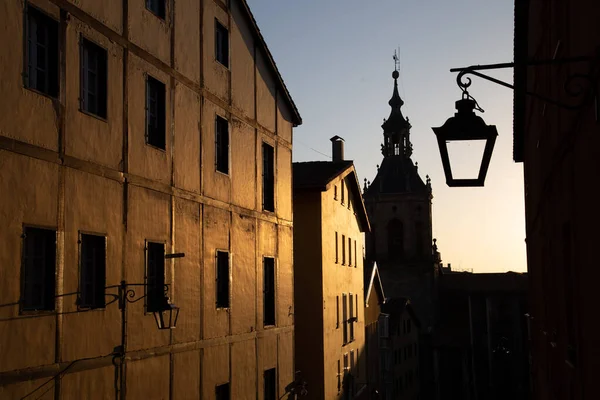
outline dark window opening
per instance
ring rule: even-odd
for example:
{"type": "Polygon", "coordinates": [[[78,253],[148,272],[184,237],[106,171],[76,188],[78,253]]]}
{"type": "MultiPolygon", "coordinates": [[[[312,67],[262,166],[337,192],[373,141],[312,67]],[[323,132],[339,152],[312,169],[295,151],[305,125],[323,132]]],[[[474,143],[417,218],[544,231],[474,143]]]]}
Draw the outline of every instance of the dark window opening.
{"type": "Polygon", "coordinates": [[[274,203],[274,191],[275,187],[274,170],[274,151],[273,147],[263,142],[262,148],[263,160],[263,175],[262,179],[263,187],[263,209],[267,211],[274,211],[275,206],[274,203]]]}
{"type": "Polygon", "coordinates": [[[216,170],[223,173],[228,174],[229,170],[229,142],[228,121],[218,115],[216,118],[216,152],[215,156],[216,170]]]}
{"type": "Polygon", "coordinates": [[[264,400],[277,400],[276,383],[276,369],[272,368],[264,371],[264,400]]]}
{"type": "Polygon", "coordinates": [[[229,253],[222,251],[216,251],[216,261],[217,265],[216,272],[216,287],[217,291],[216,296],[216,308],[227,308],[230,306],[229,291],[229,268],[230,270],[229,261],[229,253]]]}
{"type": "Polygon", "coordinates": [[[158,17],[162,19],[165,19],[166,12],[165,4],[165,0],[146,0],[146,8],[158,17]]]}
{"type": "Polygon", "coordinates": [[[82,234],[80,239],[81,243],[80,252],[80,290],[79,306],[83,308],[105,308],[105,290],[106,280],[105,276],[106,266],[106,240],[104,236],[82,234]]]}
{"type": "Polygon", "coordinates": [[[82,110],[102,118],[106,118],[107,114],[107,51],[99,46],[86,39],[81,38],[81,83],[80,106],[82,110]]]}
{"type": "Polygon", "coordinates": [[[156,312],[164,309],[166,305],[165,286],[165,247],[164,243],[147,242],[147,283],[146,312],[156,312]]]}
{"type": "Polygon", "coordinates": [[[265,257],[263,263],[264,272],[263,281],[264,288],[263,292],[264,296],[264,313],[263,318],[265,326],[271,325],[275,325],[275,262],[274,258],[265,257]]]}
{"type": "Polygon", "coordinates": [[[222,25],[218,20],[216,20],[215,45],[215,59],[220,63],[226,67],[229,67],[229,36],[227,28],[222,25]]]}
{"type": "Polygon", "coordinates": [[[22,281],[21,310],[25,311],[36,310],[41,310],[52,311],[55,307],[55,278],[56,256],[56,233],[54,230],[34,228],[24,228],[24,234],[22,260],[22,281]]]}
{"type": "Polygon", "coordinates": [[[342,294],[342,313],[343,335],[343,344],[347,344],[348,342],[348,305],[347,296],[346,294],[342,294]]]}
{"type": "Polygon", "coordinates": [[[389,223],[387,227],[388,239],[388,255],[389,259],[400,259],[404,254],[404,240],[403,223],[396,219],[392,219],[389,223]]]}
{"type": "Polygon", "coordinates": [[[230,387],[229,383],[224,383],[226,384],[217,385],[216,388],[216,400],[230,400],[230,387]]]}
{"type": "Polygon", "coordinates": [[[59,89],[59,59],[58,40],[59,26],[58,22],[31,6],[27,5],[26,31],[25,74],[25,86],[43,93],[52,97],[58,97],[59,89]]]}
{"type": "Polygon", "coordinates": [[[161,82],[149,76],[148,75],[146,85],[146,139],[148,144],[164,150],[166,147],[165,120],[165,85],[161,82]]]}

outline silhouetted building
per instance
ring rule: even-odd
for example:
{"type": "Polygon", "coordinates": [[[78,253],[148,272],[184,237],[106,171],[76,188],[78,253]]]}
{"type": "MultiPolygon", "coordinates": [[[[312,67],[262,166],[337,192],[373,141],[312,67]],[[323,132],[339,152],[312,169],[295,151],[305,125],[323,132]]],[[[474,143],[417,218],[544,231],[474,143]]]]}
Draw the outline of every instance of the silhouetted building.
{"type": "Polygon", "coordinates": [[[302,122],[245,1],[89,0],[1,0],[0,11],[0,222],[0,399],[36,398],[77,399],[198,399],[281,398],[295,378],[293,351],[294,317],[292,255],[292,128],[302,122]],[[165,307],[164,286],[168,286],[168,297],[181,308],[176,330],[158,330],[152,312],[165,307]],[[136,292],[127,308],[127,330],[122,324],[117,298],[120,280],[126,280],[136,292]],[[185,253],[185,258],[167,259],[169,253],[185,253]]]}
{"type": "Polygon", "coordinates": [[[600,36],[600,6],[597,0],[517,0],[515,4],[515,52],[514,161],[523,162],[525,186],[525,205],[528,267],[529,275],[533,398],[537,400],[600,399],[600,387],[597,380],[600,369],[600,323],[598,317],[599,301],[597,297],[600,270],[598,266],[598,251],[600,216],[596,192],[600,168],[600,145],[598,99],[598,75],[600,36]],[[557,64],[526,65],[541,60],[553,60],[557,64]],[[527,91],[545,97],[548,101],[526,95],[527,91]],[[579,57],[579,61],[562,62],[579,57]]]}
{"type": "Polygon", "coordinates": [[[389,319],[386,324],[388,328],[386,344],[384,346],[387,351],[384,358],[385,366],[382,371],[382,377],[385,383],[383,398],[387,400],[415,400],[419,398],[420,387],[419,378],[419,334],[420,326],[419,321],[414,312],[410,300],[403,298],[388,298],[382,307],[382,317],[389,319]]]}
{"type": "MultiPolygon", "coordinates": [[[[397,80],[400,74],[395,70],[392,75],[394,82],[393,95],[389,102],[391,113],[382,125],[384,141],[381,147],[383,160],[372,183],[365,183],[364,194],[365,203],[371,224],[371,232],[366,235],[366,259],[377,263],[387,296],[409,299],[421,324],[421,379],[426,390],[433,389],[433,366],[429,343],[429,335],[435,325],[436,279],[439,268],[439,255],[432,247],[432,219],[431,208],[432,192],[429,177],[424,183],[419,175],[417,166],[411,161],[412,145],[410,141],[410,122],[402,114],[401,108],[404,103],[399,95],[397,80]]],[[[421,396],[425,399],[431,397],[432,393],[422,392],[421,396]]]]}
{"type": "Polygon", "coordinates": [[[504,273],[460,273],[445,273],[439,277],[439,318],[434,340],[435,351],[436,399],[443,400],[459,399],[464,400],[502,400],[507,399],[524,400],[529,398],[529,384],[526,293],[527,287],[527,275],[512,272],[504,273]]]}
{"type": "Polygon", "coordinates": [[[382,316],[382,308],[385,302],[385,295],[377,266],[375,262],[366,262],[364,270],[365,316],[365,342],[366,366],[367,370],[366,374],[367,388],[369,395],[368,399],[377,400],[384,399],[384,375],[383,370],[391,365],[391,360],[384,365],[384,359],[391,357],[388,353],[389,319],[387,316],[382,316]]]}
{"type": "Polygon", "coordinates": [[[293,163],[294,260],[295,326],[295,343],[296,369],[300,370],[308,385],[308,399],[328,400],[333,399],[353,399],[358,396],[366,396],[366,364],[364,360],[365,332],[363,280],[363,247],[362,234],[369,231],[369,224],[353,163],[344,159],[342,138],[332,137],[333,162],[309,162],[293,163]]]}

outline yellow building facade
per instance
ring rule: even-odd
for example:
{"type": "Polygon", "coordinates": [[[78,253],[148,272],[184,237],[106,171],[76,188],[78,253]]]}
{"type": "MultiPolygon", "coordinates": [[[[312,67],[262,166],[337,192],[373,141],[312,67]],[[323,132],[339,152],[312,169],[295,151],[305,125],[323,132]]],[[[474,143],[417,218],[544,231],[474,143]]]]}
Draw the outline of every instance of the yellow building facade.
{"type": "Polygon", "coordinates": [[[292,129],[302,122],[245,1],[203,0],[7,0],[0,3],[0,151],[0,341],[0,399],[111,399],[258,399],[281,398],[294,380],[293,329],[292,129]],[[176,330],[159,330],[152,313],[165,308],[163,285],[167,287],[168,302],[180,308],[176,330]],[[136,293],[127,306],[125,331],[119,304],[119,282],[126,281],[136,293]],[[173,253],[184,253],[185,257],[169,258],[173,253]]]}
{"type": "Polygon", "coordinates": [[[308,399],[353,399],[366,393],[367,362],[364,358],[365,335],[363,273],[363,233],[370,230],[354,167],[351,161],[336,160],[332,162],[318,162],[294,163],[294,272],[296,313],[295,317],[296,337],[295,342],[296,364],[308,386],[308,399]]]}

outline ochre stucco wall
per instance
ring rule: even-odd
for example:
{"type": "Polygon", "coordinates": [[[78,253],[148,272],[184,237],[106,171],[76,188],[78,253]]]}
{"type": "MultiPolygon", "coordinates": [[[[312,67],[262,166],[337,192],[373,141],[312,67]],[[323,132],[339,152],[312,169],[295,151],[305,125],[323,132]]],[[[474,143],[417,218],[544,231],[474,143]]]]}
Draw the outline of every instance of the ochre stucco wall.
{"type": "MultiPolygon", "coordinates": [[[[181,309],[176,330],[158,331],[153,316],[145,312],[144,300],[128,305],[127,356],[124,373],[127,398],[213,398],[216,385],[230,381],[233,399],[262,398],[264,369],[277,368],[278,398],[294,379],[293,332],[294,311],[293,290],[291,171],[292,128],[296,119],[241,3],[232,0],[231,11],[223,1],[168,1],[165,21],[146,11],[143,0],[128,0],[127,21],[121,0],[109,0],[100,6],[96,0],[31,0],[33,4],[60,22],[59,4],[64,6],[64,57],[59,98],[51,99],[23,86],[23,1],[9,0],[0,3],[0,33],[6,42],[0,52],[0,221],[0,354],[0,398],[20,398],[62,370],[65,375],[42,398],[108,398],[115,395],[115,375],[111,353],[120,342],[121,316],[116,302],[102,310],[78,311],[75,301],[79,283],[79,234],[96,233],[107,236],[106,286],[114,286],[124,279],[133,284],[146,282],[146,241],[164,241],[167,253],[184,252],[186,257],[165,261],[165,277],[171,300],[181,309]],[[52,228],[57,231],[56,288],[56,311],[45,314],[19,315],[23,224],[52,228]],[[107,118],[101,119],[79,111],[80,75],[79,39],[83,36],[108,50],[107,118]],[[166,150],[155,149],[145,143],[145,88],[147,74],[165,83],[166,150]],[[263,256],[276,258],[276,327],[263,327],[263,256]],[[231,252],[230,309],[215,309],[215,250],[231,252]],[[275,212],[262,211],[262,142],[275,147],[275,212]],[[227,175],[215,171],[215,115],[228,119],[230,138],[230,169],[227,175]],[[214,60],[214,18],[230,29],[230,65],[228,69],[214,60]]],[[[143,295],[144,287],[135,287],[137,296],[143,295]]],[[[117,294],[115,287],[106,289],[106,294],[117,294]]]]}

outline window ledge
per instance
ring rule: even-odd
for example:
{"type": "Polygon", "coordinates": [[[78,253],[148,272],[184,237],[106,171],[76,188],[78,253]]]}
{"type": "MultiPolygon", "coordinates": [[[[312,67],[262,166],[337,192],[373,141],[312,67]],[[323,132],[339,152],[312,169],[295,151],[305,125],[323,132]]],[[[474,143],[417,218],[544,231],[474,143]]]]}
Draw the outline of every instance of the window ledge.
{"type": "Polygon", "coordinates": [[[91,117],[106,123],[108,123],[108,121],[107,117],[102,117],[86,110],[79,108],[79,111],[84,114],[91,117]]]}
{"type": "Polygon", "coordinates": [[[56,97],[28,86],[27,85],[23,85],[23,88],[27,90],[37,94],[41,96],[45,97],[52,101],[58,101],[60,97],[56,96],[56,97]]]}
{"type": "MultiPolygon", "coordinates": [[[[146,141],[146,145],[154,149],[163,153],[166,153],[166,149],[167,148],[164,149],[159,147],[151,144],[146,141]]],[[[166,147],[166,144],[165,146],[166,147]]]]}

